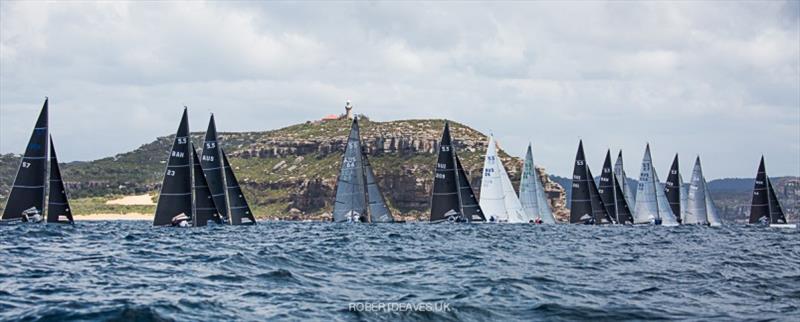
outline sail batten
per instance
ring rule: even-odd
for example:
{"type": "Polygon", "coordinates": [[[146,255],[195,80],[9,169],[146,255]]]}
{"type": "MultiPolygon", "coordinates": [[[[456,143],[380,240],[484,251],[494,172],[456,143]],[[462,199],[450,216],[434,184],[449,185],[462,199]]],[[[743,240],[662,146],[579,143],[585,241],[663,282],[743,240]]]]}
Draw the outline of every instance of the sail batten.
{"type": "Polygon", "coordinates": [[[666,197],[669,203],[672,212],[678,222],[681,223],[682,219],[681,204],[681,197],[682,199],[680,183],[681,184],[679,165],[679,155],[676,153],[669,172],[667,179],[664,184],[666,197]]]}
{"type": "Polygon", "coordinates": [[[40,215],[44,216],[47,170],[48,132],[48,105],[49,99],[46,99],[35,124],[19,166],[2,214],[2,220],[17,219],[23,217],[23,212],[29,212],[33,210],[40,215]]]}
{"type": "Polygon", "coordinates": [[[572,195],[570,211],[570,223],[595,224],[608,223],[612,222],[600,198],[599,191],[587,164],[581,139],[576,155],[572,180],[572,195]]]}
{"type": "Polygon", "coordinates": [[[449,122],[446,121],[438,147],[438,154],[434,174],[433,187],[431,195],[431,205],[430,222],[434,223],[446,221],[455,222],[470,222],[485,221],[485,216],[475,197],[464,170],[454,148],[450,132],[449,122]]]}
{"type": "Polygon", "coordinates": [[[377,223],[390,223],[395,222],[386,203],[383,195],[379,187],[370,162],[366,154],[364,152],[362,156],[364,163],[364,170],[366,185],[368,205],[369,205],[369,214],[370,222],[377,223]]]}
{"type": "Polygon", "coordinates": [[[665,188],[660,182],[656,171],[652,164],[652,160],[649,143],[643,157],[638,186],[637,187],[634,216],[634,224],[659,224],[667,226],[678,225],[676,218],[673,214],[664,192],[665,188]]]}
{"type": "Polygon", "coordinates": [[[538,175],[534,164],[531,145],[529,144],[526,152],[526,156],[523,165],[523,172],[520,180],[519,193],[519,199],[523,207],[523,209],[529,221],[535,221],[538,217],[543,223],[550,224],[556,223],[551,210],[547,201],[541,181],[538,175]]]}
{"type": "Polygon", "coordinates": [[[695,162],[692,174],[691,183],[689,188],[686,217],[684,223],[690,225],[695,224],[704,225],[708,224],[707,220],[708,216],[708,211],[706,197],[706,190],[707,188],[703,177],[701,165],[699,157],[698,157],[695,162]]]}
{"type": "Polygon", "coordinates": [[[606,212],[619,224],[633,224],[633,219],[629,207],[623,195],[622,189],[619,185],[618,181],[611,164],[611,159],[610,150],[608,150],[604,163],[600,180],[600,184],[598,188],[601,198],[606,208],[606,212]]]}
{"type": "Polygon", "coordinates": [[[336,222],[359,221],[366,221],[368,217],[368,204],[366,186],[366,182],[364,172],[364,162],[361,148],[360,133],[357,119],[354,119],[352,123],[341,165],[339,176],[337,179],[336,192],[333,213],[333,220],[336,222]]]}

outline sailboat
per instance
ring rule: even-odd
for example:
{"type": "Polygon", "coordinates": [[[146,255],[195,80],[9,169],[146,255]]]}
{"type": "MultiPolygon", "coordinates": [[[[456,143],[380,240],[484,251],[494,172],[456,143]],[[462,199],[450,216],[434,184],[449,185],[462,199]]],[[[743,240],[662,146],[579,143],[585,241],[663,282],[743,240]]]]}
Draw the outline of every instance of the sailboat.
{"type": "Polygon", "coordinates": [[[583,146],[581,139],[577,152],[572,181],[572,194],[570,211],[570,223],[575,224],[610,224],[614,221],[607,212],[599,193],[598,189],[590,170],[586,162],[583,146]]]}
{"type": "Polygon", "coordinates": [[[688,192],[687,201],[687,208],[685,212],[684,224],[692,225],[693,224],[701,225],[720,226],[722,223],[715,205],[711,197],[708,186],[703,174],[699,155],[696,159],[693,170],[691,182],[688,192]]]}
{"type": "Polygon", "coordinates": [[[527,219],[521,203],[514,189],[503,164],[497,154],[496,144],[493,136],[490,136],[485,158],[481,188],[480,205],[490,222],[528,223],[527,219]]]}
{"type": "Polygon", "coordinates": [[[49,135],[48,119],[49,107],[49,99],[46,98],[35,125],[22,158],[8,198],[5,205],[1,220],[7,222],[22,221],[26,222],[73,223],[71,211],[59,168],[54,146],[49,135]],[[50,150],[50,175],[48,179],[48,142],[50,150]],[[46,190],[48,180],[50,181],[49,191],[46,190]],[[45,205],[46,193],[50,195],[45,205]],[[48,214],[45,219],[45,210],[48,214]]]}
{"type": "Polygon", "coordinates": [[[337,182],[333,214],[333,222],[359,222],[390,223],[394,221],[383,196],[377,184],[374,173],[366,155],[361,147],[360,130],[357,118],[354,118],[351,127],[337,182]]]}
{"type": "Polygon", "coordinates": [[[611,160],[610,150],[608,150],[605,159],[600,179],[598,191],[605,206],[606,212],[613,217],[618,224],[633,224],[634,220],[626,200],[625,200],[620,183],[619,183],[612,167],[611,160]]]}
{"type": "Polygon", "coordinates": [[[682,179],[679,168],[679,155],[676,153],[669,172],[667,179],[664,184],[665,188],[665,193],[672,212],[679,224],[682,223],[683,213],[681,212],[685,210],[681,203],[684,197],[683,194],[682,179]]]}
{"type": "Polygon", "coordinates": [[[188,116],[187,108],[184,108],[183,114],[177,131],[174,139],[173,144],[167,163],[159,195],[153,222],[153,226],[164,226],[173,225],[190,220],[193,215],[192,184],[192,164],[190,157],[193,153],[190,147],[188,116]]]}
{"type": "Polygon", "coordinates": [[[527,220],[535,222],[538,220],[545,224],[555,224],[556,222],[549,205],[545,193],[542,183],[536,172],[533,160],[531,143],[529,144],[527,150],[523,166],[523,170],[520,182],[519,191],[519,198],[526,216],[527,220]]]}
{"type": "Polygon", "coordinates": [[[788,224],[787,220],[770,180],[766,173],[764,157],[762,155],[754,185],[749,222],[751,224],[769,225],[770,227],[789,228],[800,227],[800,225],[794,225],[788,224]]]}
{"type": "Polygon", "coordinates": [[[627,180],[627,176],[624,170],[624,167],[622,154],[622,150],[620,150],[617,157],[614,168],[614,173],[618,182],[622,188],[623,194],[627,204],[629,205],[635,205],[635,192],[629,185],[627,180]]]}
{"type": "Polygon", "coordinates": [[[647,144],[642,164],[636,196],[636,201],[634,215],[634,224],[651,224],[669,226],[674,226],[678,225],[677,220],[673,214],[665,195],[663,186],[659,180],[655,169],[652,164],[652,159],[649,144],[647,144]]]}
{"type": "Polygon", "coordinates": [[[486,220],[481,207],[476,199],[463,167],[453,145],[448,122],[446,122],[439,145],[437,161],[435,169],[431,203],[430,223],[444,222],[485,222],[486,220]]]}
{"type": "Polygon", "coordinates": [[[251,211],[232,169],[227,162],[227,158],[219,143],[214,114],[213,113],[210,117],[206,133],[204,139],[204,144],[200,162],[201,167],[216,210],[221,222],[233,225],[256,224],[255,218],[251,211]],[[245,219],[248,221],[241,221],[245,219]]]}

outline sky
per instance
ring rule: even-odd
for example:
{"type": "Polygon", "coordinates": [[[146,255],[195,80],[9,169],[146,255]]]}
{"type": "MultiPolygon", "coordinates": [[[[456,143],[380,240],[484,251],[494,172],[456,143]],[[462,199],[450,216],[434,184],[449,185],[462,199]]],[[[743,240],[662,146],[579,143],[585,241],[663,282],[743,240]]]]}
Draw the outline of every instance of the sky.
{"type": "Polygon", "coordinates": [[[588,164],[599,173],[607,149],[624,151],[628,176],[637,177],[646,142],[651,144],[655,167],[664,179],[675,152],[680,154],[684,180],[689,180],[694,158],[700,154],[706,178],[754,177],[760,156],[765,155],[770,176],[800,175],[800,1],[630,2],[305,2],[301,3],[255,2],[31,2],[1,1],[0,6],[0,153],[22,153],[45,96],[50,96],[51,130],[61,161],[90,160],[124,153],[175,131],[184,105],[189,106],[191,130],[204,131],[209,113],[215,114],[219,131],[258,131],[278,128],[342,112],[345,101],[352,100],[356,111],[378,121],[445,117],[494,135],[506,152],[522,157],[529,141],[533,144],[535,162],[555,175],[570,176],[579,138],[584,140],[588,164]]]}

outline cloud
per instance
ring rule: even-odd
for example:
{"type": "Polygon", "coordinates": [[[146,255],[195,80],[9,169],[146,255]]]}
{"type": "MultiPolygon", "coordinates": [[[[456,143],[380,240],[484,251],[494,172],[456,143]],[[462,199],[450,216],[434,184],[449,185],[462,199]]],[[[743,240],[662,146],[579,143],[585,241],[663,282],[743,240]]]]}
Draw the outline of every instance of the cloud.
{"type": "Polygon", "coordinates": [[[599,167],[606,148],[624,149],[630,173],[635,175],[645,142],[651,142],[656,165],[665,172],[675,152],[684,156],[684,173],[690,173],[690,158],[700,153],[709,177],[752,176],[760,153],[767,154],[772,175],[800,175],[800,9],[796,2],[597,2],[405,3],[393,2],[315,3],[193,2],[0,2],[0,153],[21,152],[44,96],[51,96],[53,131],[63,160],[88,160],[128,151],[158,136],[172,133],[183,105],[189,105],[192,129],[203,130],[209,112],[215,112],[222,131],[267,130],[339,112],[345,99],[353,100],[357,109],[375,119],[448,118],[464,122],[501,139],[509,153],[521,156],[528,141],[533,141],[536,160],[556,174],[569,175],[578,139],[583,137],[590,165],[599,167]]]}

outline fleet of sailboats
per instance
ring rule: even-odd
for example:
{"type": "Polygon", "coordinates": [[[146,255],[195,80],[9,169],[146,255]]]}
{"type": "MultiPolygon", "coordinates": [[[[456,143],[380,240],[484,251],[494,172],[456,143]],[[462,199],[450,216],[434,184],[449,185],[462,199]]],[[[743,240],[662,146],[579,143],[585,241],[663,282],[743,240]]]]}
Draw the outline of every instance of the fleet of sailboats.
{"type": "Polygon", "coordinates": [[[247,224],[256,224],[256,220],[250,209],[233,171],[223,150],[219,147],[214,116],[211,116],[205,138],[202,156],[198,159],[196,150],[191,140],[188,119],[188,109],[185,108],[174,139],[165,170],[153,222],[153,226],[176,226],[187,227],[191,225],[196,227],[205,226],[211,221],[220,224],[242,225],[247,224]]]}
{"type": "MultiPolygon", "coordinates": [[[[699,155],[695,160],[690,183],[686,185],[681,177],[678,153],[674,158],[666,181],[662,184],[653,165],[650,144],[646,145],[636,192],[631,188],[625,173],[621,149],[612,167],[611,150],[607,151],[599,178],[594,177],[588,165],[581,139],[576,155],[572,180],[569,222],[575,224],[647,224],[667,226],[688,225],[721,226],[722,221],[703,173],[699,155]]],[[[495,137],[489,135],[482,172],[480,196],[476,197],[451,135],[449,122],[445,122],[442,137],[436,147],[438,152],[431,197],[430,222],[478,222],[558,224],[550,205],[542,180],[534,164],[532,146],[528,144],[517,193],[499,154],[495,137]]],[[[225,151],[220,145],[214,115],[210,116],[201,151],[197,150],[191,140],[188,119],[188,109],[185,107],[168,156],[153,221],[153,226],[205,226],[209,223],[237,225],[256,224],[256,220],[225,151]]],[[[48,126],[48,100],[46,98],[23,156],[2,215],[2,222],[22,221],[56,223],[74,223],[69,200],[48,126]]],[[[361,140],[358,118],[353,118],[339,170],[331,220],[339,222],[397,223],[388,206],[361,140]]],[[[772,183],[766,173],[764,159],[762,155],[754,185],[749,223],[781,227],[797,227],[788,224],[772,183]]]]}

